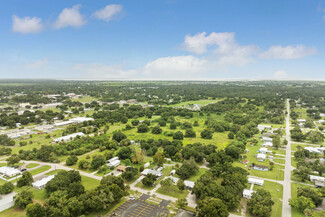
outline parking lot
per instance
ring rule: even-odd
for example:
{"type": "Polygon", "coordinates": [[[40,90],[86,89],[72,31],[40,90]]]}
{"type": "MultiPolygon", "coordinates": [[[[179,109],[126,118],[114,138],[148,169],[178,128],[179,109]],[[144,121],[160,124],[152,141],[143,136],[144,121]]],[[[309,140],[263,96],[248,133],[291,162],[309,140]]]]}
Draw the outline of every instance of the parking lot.
{"type": "Polygon", "coordinates": [[[138,199],[136,200],[129,200],[116,209],[114,212],[115,215],[110,215],[112,216],[125,217],[143,217],[162,216],[167,216],[169,212],[166,208],[169,202],[165,200],[161,201],[162,202],[158,205],[154,205],[144,202],[151,196],[144,194],[138,199]]]}

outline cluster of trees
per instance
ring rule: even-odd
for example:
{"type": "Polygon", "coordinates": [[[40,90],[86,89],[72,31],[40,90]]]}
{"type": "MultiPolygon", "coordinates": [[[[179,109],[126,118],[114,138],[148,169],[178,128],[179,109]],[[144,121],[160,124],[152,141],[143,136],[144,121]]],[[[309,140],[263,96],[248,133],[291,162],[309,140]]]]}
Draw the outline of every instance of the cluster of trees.
{"type": "Polygon", "coordinates": [[[153,186],[155,182],[157,179],[156,175],[152,174],[147,174],[146,177],[145,176],[142,180],[142,184],[146,186],[150,186],[149,187],[153,186]]]}
{"type": "MultiPolygon", "coordinates": [[[[101,181],[100,185],[95,188],[96,189],[86,191],[84,187],[81,183],[81,177],[78,171],[60,171],[45,187],[46,191],[50,196],[45,201],[43,205],[38,203],[34,204],[30,200],[26,206],[26,216],[61,216],[65,217],[85,215],[95,211],[101,211],[109,208],[123,197],[127,195],[127,189],[122,178],[113,176],[105,176],[101,181]]],[[[16,200],[21,197],[19,194],[16,200]]]]}
{"type": "Polygon", "coordinates": [[[243,189],[247,186],[247,171],[241,168],[232,166],[231,163],[224,163],[223,161],[219,161],[212,165],[211,169],[201,176],[196,183],[193,190],[198,200],[198,204],[197,209],[199,213],[199,216],[228,216],[229,214],[227,210],[237,207],[239,203],[243,189]],[[207,213],[213,213],[210,215],[207,213]],[[216,215],[212,215],[215,213],[216,215]]]}
{"type": "MultiPolygon", "coordinates": [[[[323,200],[322,195],[323,192],[320,192],[320,190],[314,188],[308,187],[299,187],[297,191],[297,196],[295,199],[291,199],[289,202],[290,206],[296,208],[300,211],[306,214],[311,212],[311,210],[321,204],[323,200]]],[[[307,215],[310,216],[312,215],[307,215]]]]}
{"type": "Polygon", "coordinates": [[[304,134],[299,126],[296,126],[294,129],[290,130],[291,134],[291,139],[292,139],[296,141],[302,141],[306,139],[310,140],[313,143],[322,143],[324,140],[324,136],[321,132],[316,130],[312,130],[305,134],[304,134]]]}
{"type": "Polygon", "coordinates": [[[249,201],[248,199],[247,205],[249,212],[255,216],[268,217],[272,216],[271,215],[272,207],[274,204],[274,202],[270,193],[270,192],[267,191],[263,189],[258,189],[257,191],[253,193],[252,197],[249,201]]]}
{"type": "Polygon", "coordinates": [[[194,158],[190,158],[189,160],[185,160],[181,166],[181,167],[176,170],[176,174],[183,180],[187,179],[191,176],[197,174],[199,170],[199,168],[196,164],[194,158]]]}

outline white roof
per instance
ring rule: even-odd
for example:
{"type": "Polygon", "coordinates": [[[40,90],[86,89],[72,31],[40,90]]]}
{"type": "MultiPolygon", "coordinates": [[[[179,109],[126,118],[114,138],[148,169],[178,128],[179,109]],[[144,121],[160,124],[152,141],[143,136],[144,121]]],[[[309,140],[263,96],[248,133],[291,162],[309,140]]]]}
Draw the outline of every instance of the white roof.
{"type": "Polygon", "coordinates": [[[263,147],[258,150],[261,152],[267,152],[269,150],[267,148],[263,147]]]}
{"type": "Polygon", "coordinates": [[[55,125],[56,127],[68,125],[74,123],[73,121],[64,121],[62,122],[54,123],[54,127],[55,125]]]}
{"type": "Polygon", "coordinates": [[[306,122],[306,119],[297,119],[298,122],[306,122]]]}
{"type": "Polygon", "coordinates": [[[251,183],[262,185],[264,184],[264,180],[254,178],[250,178],[249,176],[248,181],[248,183],[250,183],[253,184],[251,183]]]}
{"type": "Polygon", "coordinates": [[[194,188],[195,182],[186,180],[185,179],[184,183],[186,187],[194,188]]]}
{"type": "Polygon", "coordinates": [[[308,177],[312,180],[316,180],[325,182],[325,177],[318,176],[312,175],[311,175],[308,177]]]}
{"type": "Polygon", "coordinates": [[[273,139],[269,137],[262,137],[262,141],[273,141],[273,139]]]}
{"type": "Polygon", "coordinates": [[[154,170],[150,169],[146,169],[142,171],[142,175],[152,174],[158,176],[162,176],[162,173],[159,171],[154,170]]]}
{"type": "Polygon", "coordinates": [[[273,143],[268,141],[269,142],[265,142],[261,145],[264,146],[271,146],[269,147],[273,146],[273,143]]]}
{"type": "Polygon", "coordinates": [[[51,175],[49,176],[44,178],[33,183],[32,182],[32,186],[38,188],[42,188],[44,186],[51,180],[55,177],[55,175],[51,175]]]}
{"type": "Polygon", "coordinates": [[[259,158],[266,159],[266,155],[264,154],[257,154],[256,158],[259,158]]]}
{"type": "Polygon", "coordinates": [[[175,183],[177,183],[179,180],[179,178],[171,176],[166,177],[169,178],[175,183]]]}
{"type": "Polygon", "coordinates": [[[321,153],[325,150],[319,147],[318,148],[312,147],[305,147],[304,149],[310,151],[308,152],[321,153]]]}
{"type": "Polygon", "coordinates": [[[10,177],[13,176],[14,176],[21,173],[21,171],[17,169],[11,167],[5,166],[1,167],[0,168],[0,173],[10,177]]]}
{"type": "Polygon", "coordinates": [[[108,164],[108,166],[114,166],[115,167],[120,165],[120,160],[113,160],[115,161],[110,161],[108,164]]]}
{"type": "Polygon", "coordinates": [[[64,141],[68,141],[72,138],[74,138],[78,136],[85,136],[85,134],[81,132],[76,133],[72,134],[66,136],[60,137],[53,140],[55,142],[61,142],[62,140],[64,141]]]}
{"type": "Polygon", "coordinates": [[[247,195],[247,196],[251,197],[252,195],[255,191],[247,189],[244,189],[243,191],[243,195],[247,195]]]}
{"type": "Polygon", "coordinates": [[[68,121],[72,121],[76,123],[81,123],[87,121],[93,121],[94,119],[93,118],[81,117],[75,117],[77,118],[73,118],[68,121]]]}

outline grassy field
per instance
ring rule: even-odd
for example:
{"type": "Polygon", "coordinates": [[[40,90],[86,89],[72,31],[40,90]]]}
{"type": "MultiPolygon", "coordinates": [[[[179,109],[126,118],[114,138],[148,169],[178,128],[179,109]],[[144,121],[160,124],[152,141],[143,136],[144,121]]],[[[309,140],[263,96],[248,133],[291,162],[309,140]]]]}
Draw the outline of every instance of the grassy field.
{"type": "Polygon", "coordinates": [[[201,100],[189,101],[178,103],[179,104],[168,105],[168,107],[183,107],[187,105],[191,105],[196,104],[201,105],[203,106],[211,103],[215,103],[222,100],[223,99],[218,99],[214,100],[210,99],[205,99],[207,100],[201,100]]]}
{"type": "Polygon", "coordinates": [[[176,185],[174,185],[169,188],[170,189],[165,189],[164,187],[160,187],[156,192],[161,194],[177,198],[186,198],[189,192],[187,190],[181,191],[180,191],[176,185]]]}
{"type": "Polygon", "coordinates": [[[81,97],[77,99],[71,99],[71,101],[78,101],[84,103],[89,103],[93,101],[95,101],[98,99],[90,96],[84,96],[82,97],[81,97]]]}
{"type": "Polygon", "coordinates": [[[26,165],[26,168],[34,168],[40,165],[37,163],[30,163],[26,165]]]}
{"type": "Polygon", "coordinates": [[[100,181],[99,180],[84,176],[80,176],[82,177],[81,182],[81,183],[85,188],[85,190],[90,190],[96,188],[100,183],[100,181]]]}
{"type": "Polygon", "coordinates": [[[40,167],[30,171],[30,172],[33,176],[40,173],[44,172],[50,169],[52,167],[48,165],[44,165],[40,167]]]}

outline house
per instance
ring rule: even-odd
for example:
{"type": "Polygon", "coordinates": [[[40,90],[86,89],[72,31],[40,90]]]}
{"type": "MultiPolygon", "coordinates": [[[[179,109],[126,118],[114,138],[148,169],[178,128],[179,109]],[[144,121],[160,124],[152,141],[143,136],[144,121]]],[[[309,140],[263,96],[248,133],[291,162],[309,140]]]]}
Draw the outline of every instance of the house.
{"type": "Polygon", "coordinates": [[[271,142],[265,142],[261,145],[264,147],[273,147],[273,143],[271,142]]]}
{"type": "Polygon", "coordinates": [[[272,138],[268,137],[262,137],[261,141],[262,140],[264,142],[271,142],[274,140],[272,138]]]}
{"type": "Polygon", "coordinates": [[[325,147],[306,147],[303,149],[307,150],[312,153],[323,154],[325,149],[325,147]]]}
{"type": "Polygon", "coordinates": [[[54,139],[53,138],[53,142],[63,142],[61,141],[65,142],[70,141],[78,136],[81,137],[85,136],[85,134],[81,132],[77,132],[79,133],[76,133],[65,136],[54,139]]]}
{"type": "Polygon", "coordinates": [[[62,103],[52,103],[50,104],[46,104],[42,106],[43,108],[44,109],[57,108],[55,107],[60,106],[64,104],[62,103]]]}
{"type": "Polygon", "coordinates": [[[251,199],[253,194],[255,191],[247,189],[244,189],[243,192],[243,197],[249,199],[251,199]]]}
{"type": "Polygon", "coordinates": [[[170,179],[174,182],[172,183],[175,183],[176,184],[180,179],[176,177],[170,176],[166,177],[170,179]]]}
{"type": "Polygon", "coordinates": [[[248,183],[256,185],[263,186],[264,182],[264,180],[254,178],[250,178],[249,176],[248,181],[248,183]]]}
{"type": "Polygon", "coordinates": [[[164,169],[164,167],[160,167],[156,170],[160,172],[164,169]]]}
{"type": "Polygon", "coordinates": [[[241,162],[244,164],[248,164],[249,162],[250,161],[246,159],[241,162]]]}
{"type": "Polygon", "coordinates": [[[176,174],[176,170],[172,170],[170,173],[170,176],[172,176],[176,174]]]}
{"type": "Polygon", "coordinates": [[[121,162],[119,161],[121,160],[114,160],[116,161],[112,161],[107,164],[108,167],[115,167],[119,166],[121,162]]]}
{"type": "Polygon", "coordinates": [[[325,177],[310,175],[309,178],[310,181],[313,182],[314,182],[315,186],[320,187],[324,187],[325,185],[325,177]]]}
{"type": "Polygon", "coordinates": [[[260,124],[256,127],[260,130],[258,131],[262,131],[266,129],[266,130],[270,130],[273,128],[269,125],[260,125],[260,124]]]}
{"type": "Polygon", "coordinates": [[[157,175],[155,176],[159,178],[163,175],[162,172],[155,170],[150,169],[146,169],[142,171],[141,175],[147,176],[146,175],[150,174],[157,175]]]}
{"type": "Polygon", "coordinates": [[[305,123],[306,121],[306,119],[298,119],[296,120],[300,123],[305,123]]]}
{"type": "Polygon", "coordinates": [[[47,183],[55,177],[55,175],[51,175],[42,179],[32,183],[32,185],[33,187],[38,189],[40,190],[45,187],[47,183]]]}
{"type": "Polygon", "coordinates": [[[187,189],[190,190],[194,188],[195,182],[186,180],[185,179],[184,183],[187,189]]]}
{"type": "Polygon", "coordinates": [[[134,140],[130,140],[131,145],[135,143],[135,141],[134,140]]]}
{"type": "Polygon", "coordinates": [[[108,160],[107,162],[110,163],[114,161],[119,160],[119,157],[117,156],[115,157],[114,157],[108,160]]]}
{"type": "Polygon", "coordinates": [[[3,195],[0,195],[0,212],[1,212],[14,206],[15,205],[14,201],[14,197],[16,194],[15,192],[11,192],[11,193],[3,195]]]}
{"type": "Polygon", "coordinates": [[[325,113],[320,113],[320,117],[325,117],[325,113]]]}
{"type": "Polygon", "coordinates": [[[150,163],[148,162],[144,164],[144,168],[146,168],[150,166],[150,163]]]}
{"type": "Polygon", "coordinates": [[[55,127],[59,127],[72,124],[75,122],[72,121],[65,121],[61,122],[55,123],[54,124],[55,127]]]}
{"type": "Polygon", "coordinates": [[[253,167],[253,169],[261,171],[268,171],[268,167],[263,165],[259,165],[255,164],[253,167]]]}
{"type": "Polygon", "coordinates": [[[17,175],[21,174],[21,171],[17,169],[10,167],[6,166],[2,166],[1,168],[0,166],[0,174],[5,176],[8,177],[13,177],[17,175]]]}
{"type": "Polygon", "coordinates": [[[121,172],[125,172],[127,167],[125,166],[119,165],[116,169],[116,170],[121,172]]]}
{"type": "Polygon", "coordinates": [[[94,121],[94,119],[93,118],[81,117],[75,117],[77,118],[73,118],[68,121],[72,121],[74,123],[80,123],[88,121],[94,121]]]}
{"type": "Polygon", "coordinates": [[[263,147],[259,149],[259,153],[263,154],[267,154],[268,150],[267,148],[263,147]]]}
{"type": "Polygon", "coordinates": [[[264,154],[257,154],[256,157],[257,160],[261,162],[265,160],[266,159],[266,155],[264,154]]]}

